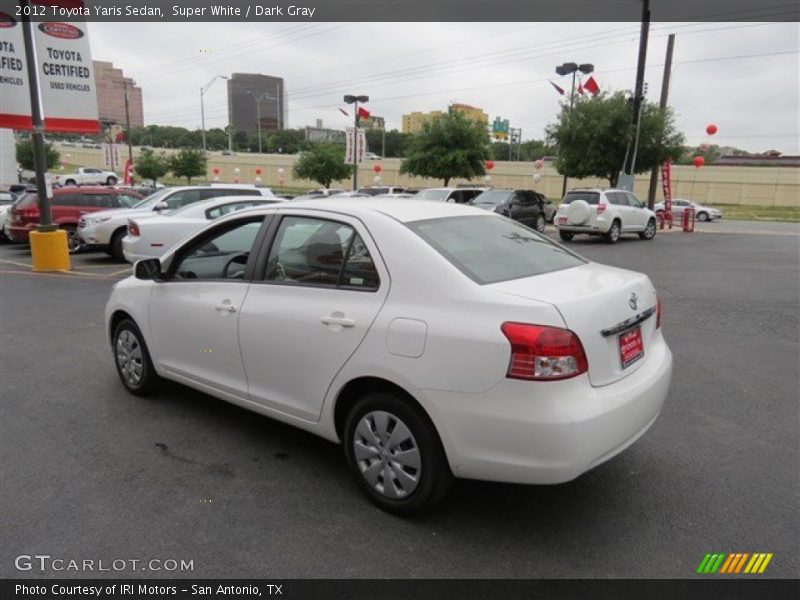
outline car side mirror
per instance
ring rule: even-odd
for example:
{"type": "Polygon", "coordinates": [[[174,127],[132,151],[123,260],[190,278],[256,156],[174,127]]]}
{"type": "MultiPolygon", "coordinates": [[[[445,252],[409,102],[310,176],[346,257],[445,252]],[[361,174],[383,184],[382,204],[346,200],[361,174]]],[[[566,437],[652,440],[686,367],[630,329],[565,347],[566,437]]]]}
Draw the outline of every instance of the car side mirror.
{"type": "Polygon", "coordinates": [[[168,209],[168,204],[165,202],[160,202],[152,209],[155,211],[160,211],[168,209]]]}
{"type": "Polygon", "coordinates": [[[161,262],[159,258],[151,258],[137,261],[134,266],[134,277],[140,280],[158,280],[162,279],[161,262]]]}

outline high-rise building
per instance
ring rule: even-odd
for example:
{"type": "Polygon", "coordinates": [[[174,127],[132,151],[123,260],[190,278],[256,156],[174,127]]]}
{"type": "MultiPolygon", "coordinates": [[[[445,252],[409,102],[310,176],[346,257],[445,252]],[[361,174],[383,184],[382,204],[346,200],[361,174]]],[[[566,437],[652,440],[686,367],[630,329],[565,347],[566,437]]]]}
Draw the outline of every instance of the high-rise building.
{"type": "Polygon", "coordinates": [[[93,61],[99,120],[105,125],[117,124],[125,126],[126,122],[125,97],[126,87],[128,94],[128,108],[130,116],[130,123],[132,127],[144,127],[142,91],[131,78],[124,76],[122,70],[114,67],[113,63],[102,61],[93,61]]]}
{"type": "MultiPolygon", "coordinates": [[[[402,116],[402,133],[417,133],[422,131],[427,123],[438,117],[446,113],[442,111],[432,111],[428,113],[424,113],[417,111],[402,116]]],[[[467,104],[453,103],[449,108],[461,113],[469,120],[480,123],[488,127],[489,118],[487,113],[481,109],[467,104]]]]}
{"type": "Polygon", "coordinates": [[[227,80],[229,122],[235,135],[239,131],[251,134],[256,134],[258,130],[258,120],[260,116],[260,128],[262,133],[284,129],[286,125],[286,113],[285,90],[284,82],[282,78],[258,74],[235,73],[227,80]]]}

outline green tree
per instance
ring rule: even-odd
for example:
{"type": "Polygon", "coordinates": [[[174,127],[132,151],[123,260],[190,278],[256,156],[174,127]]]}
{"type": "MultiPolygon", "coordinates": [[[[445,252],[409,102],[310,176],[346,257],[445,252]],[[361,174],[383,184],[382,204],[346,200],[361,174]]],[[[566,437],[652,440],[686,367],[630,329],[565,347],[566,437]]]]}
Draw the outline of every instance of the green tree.
{"type": "Polygon", "coordinates": [[[170,171],[170,163],[167,157],[163,154],[156,154],[151,150],[143,150],[134,162],[135,171],[139,178],[151,179],[154,183],[170,171]]]}
{"type": "Polygon", "coordinates": [[[170,171],[177,177],[186,177],[189,185],[193,177],[199,177],[206,174],[207,159],[202,150],[198,150],[185,148],[169,158],[168,162],[170,171]]]}
{"type": "Polygon", "coordinates": [[[352,166],[344,163],[345,148],[339,144],[313,144],[309,150],[301,153],[293,169],[293,174],[295,178],[311,180],[317,182],[327,189],[333,181],[340,181],[352,176],[352,166]]]}
{"type": "MultiPolygon", "coordinates": [[[[32,144],[31,140],[22,140],[16,144],[16,160],[23,169],[28,170],[34,170],[34,165],[32,144]]],[[[46,169],[50,169],[56,166],[59,162],[60,154],[51,143],[47,142],[45,146],[46,169]]]]}
{"type": "Polygon", "coordinates": [[[448,113],[437,118],[428,124],[422,132],[412,137],[406,149],[405,158],[401,165],[400,173],[423,177],[442,179],[446,187],[452,178],[458,177],[471,179],[485,174],[484,162],[491,157],[488,133],[483,124],[468,120],[464,115],[451,109],[448,113]]]}
{"type": "MultiPolygon", "coordinates": [[[[633,139],[635,128],[632,123],[632,108],[625,93],[617,92],[613,94],[602,94],[589,98],[578,97],[571,112],[566,102],[562,107],[558,122],[549,124],[546,130],[549,138],[558,148],[557,170],[561,173],[573,178],[596,177],[607,179],[612,187],[617,185],[619,173],[622,169],[629,141],[633,139]]],[[[635,173],[642,173],[668,159],[677,160],[683,155],[684,137],[675,129],[674,116],[670,109],[662,110],[654,103],[644,102],[642,109],[639,144],[636,156],[635,173]]]]}

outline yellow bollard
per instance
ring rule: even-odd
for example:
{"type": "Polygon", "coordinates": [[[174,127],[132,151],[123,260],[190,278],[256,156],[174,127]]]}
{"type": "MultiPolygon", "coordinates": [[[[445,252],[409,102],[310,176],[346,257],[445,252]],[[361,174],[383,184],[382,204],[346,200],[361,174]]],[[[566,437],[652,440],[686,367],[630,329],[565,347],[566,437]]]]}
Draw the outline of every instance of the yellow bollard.
{"type": "Polygon", "coordinates": [[[34,230],[29,233],[29,238],[33,262],[33,271],[38,272],[71,270],[71,265],[69,256],[66,231],[62,230],[43,232],[34,230]]]}

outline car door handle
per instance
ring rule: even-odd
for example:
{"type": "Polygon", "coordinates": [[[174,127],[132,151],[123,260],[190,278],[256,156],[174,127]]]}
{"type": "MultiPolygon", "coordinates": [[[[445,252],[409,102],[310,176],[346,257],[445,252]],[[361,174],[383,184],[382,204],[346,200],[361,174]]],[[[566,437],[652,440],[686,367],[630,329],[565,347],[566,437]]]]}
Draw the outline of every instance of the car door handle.
{"type": "Polygon", "coordinates": [[[233,313],[237,312],[238,308],[229,302],[228,303],[222,302],[224,303],[215,305],[215,309],[218,311],[223,312],[233,313]]]}
{"type": "Polygon", "coordinates": [[[330,315],[322,318],[321,322],[326,325],[337,325],[343,327],[354,327],[356,322],[352,319],[342,316],[334,315],[330,315]]]}

